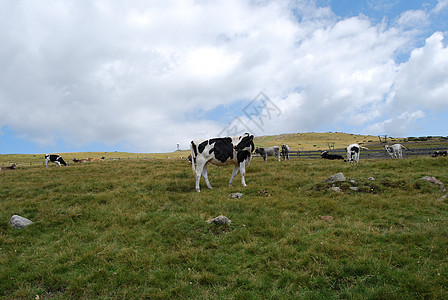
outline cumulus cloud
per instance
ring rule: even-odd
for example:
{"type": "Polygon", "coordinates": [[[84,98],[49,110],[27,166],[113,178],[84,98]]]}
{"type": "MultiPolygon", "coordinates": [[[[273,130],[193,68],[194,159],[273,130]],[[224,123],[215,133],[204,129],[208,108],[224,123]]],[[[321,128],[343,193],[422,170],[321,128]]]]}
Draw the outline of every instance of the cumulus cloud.
{"type": "Polygon", "coordinates": [[[447,101],[448,97],[448,48],[443,44],[444,36],[441,32],[436,32],[427,39],[424,46],[413,50],[408,61],[400,65],[393,90],[393,96],[390,100],[389,105],[393,110],[400,111],[404,106],[411,107],[418,107],[430,110],[440,110],[447,109],[448,105],[447,101]]]}
{"type": "MultiPolygon", "coordinates": [[[[277,106],[282,113],[266,120],[262,127],[256,127],[257,134],[293,132],[334,128],[357,128],[361,130],[392,130],[390,124],[403,121],[403,110],[414,116],[406,119],[408,124],[423,116],[428,108],[446,109],[447,73],[447,50],[443,43],[444,34],[437,32],[430,36],[423,47],[415,48],[415,37],[422,32],[415,29],[427,26],[428,14],[419,10],[404,12],[392,25],[385,21],[376,24],[364,15],[345,19],[338,18],[329,7],[317,7],[314,1],[186,1],[118,2],[100,1],[84,2],[39,0],[31,3],[24,1],[7,1],[0,13],[0,61],[4,67],[0,76],[0,129],[7,126],[24,138],[46,147],[62,139],[67,145],[80,146],[96,142],[108,145],[126,145],[124,150],[149,152],[173,150],[178,141],[185,147],[191,139],[216,135],[235,117],[252,122],[241,110],[262,90],[277,106]],[[399,65],[395,58],[414,47],[408,60],[399,65]],[[230,115],[223,121],[222,115],[230,115]]],[[[440,0],[436,10],[441,11],[445,2],[440,0]]]]}

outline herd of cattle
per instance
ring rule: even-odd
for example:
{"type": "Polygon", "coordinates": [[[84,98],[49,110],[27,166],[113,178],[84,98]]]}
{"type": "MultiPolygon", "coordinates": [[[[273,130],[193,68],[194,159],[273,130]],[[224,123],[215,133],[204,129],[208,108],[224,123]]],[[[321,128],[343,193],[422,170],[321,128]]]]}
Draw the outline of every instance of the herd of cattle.
{"type": "MultiPolygon", "coordinates": [[[[203,177],[208,188],[212,188],[208,178],[207,167],[209,163],[219,166],[228,165],[234,165],[232,175],[228,186],[232,186],[234,178],[240,170],[242,181],[242,185],[246,186],[245,179],[246,169],[249,165],[252,158],[252,153],[259,154],[267,163],[267,157],[272,156],[281,161],[281,157],[285,160],[289,160],[289,155],[290,149],[288,145],[265,147],[254,147],[253,136],[246,133],[245,135],[236,137],[216,138],[193,141],[191,141],[190,148],[191,153],[188,159],[191,163],[195,180],[195,190],[200,193],[200,178],[203,177]]],[[[322,159],[339,160],[343,160],[350,163],[354,162],[359,163],[361,149],[370,150],[355,143],[350,145],[346,149],[346,160],[343,156],[336,154],[331,154],[324,150],[321,154],[322,159]]],[[[403,159],[402,150],[407,148],[400,144],[395,144],[391,146],[388,145],[384,146],[386,152],[393,158],[403,159]]],[[[431,156],[446,156],[446,151],[437,151],[431,156]]]]}
{"type": "MultiPolygon", "coordinates": [[[[247,133],[242,136],[206,139],[201,140],[191,141],[190,146],[190,154],[188,159],[191,163],[195,181],[195,187],[196,191],[200,192],[200,178],[203,177],[208,188],[212,188],[208,178],[207,167],[209,163],[219,166],[230,165],[234,165],[232,175],[228,186],[232,186],[234,178],[240,171],[242,185],[246,186],[245,179],[246,169],[249,165],[252,159],[253,153],[259,154],[267,163],[267,157],[272,156],[278,159],[278,161],[290,159],[290,149],[288,145],[265,147],[255,147],[253,140],[254,136],[247,133]]],[[[350,163],[354,162],[359,163],[361,149],[370,150],[355,143],[350,145],[346,149],[346,159],[341,155],[328,153],[326,150],[321,153],[322,159],[337,160],[343,160],[350,163]]],[[[407,148],[400,144],[383,146],[387,152],[392,158],[403,159],[402,150],[407,148]]],[[[45,154],[45,164],[47,168],[49,162],[56,163],[59,167],[62,165],[67,166],[67,162],[59,155],[49,154],[45,154]]],[[[83,163],[95,161],[103,161],[105,157],[100,159],[94,158],[88,158],[79,160],[74,157],[73,162],[78,163],[83,163]]],[[[434,152],[433,157],[440,156],[447,156],[447,150],[434,152]]],[[[12,170],[16,168],[16,164],[13,164],[9,167],[0,167],[0,171],[7,170],[12,170]]]]}

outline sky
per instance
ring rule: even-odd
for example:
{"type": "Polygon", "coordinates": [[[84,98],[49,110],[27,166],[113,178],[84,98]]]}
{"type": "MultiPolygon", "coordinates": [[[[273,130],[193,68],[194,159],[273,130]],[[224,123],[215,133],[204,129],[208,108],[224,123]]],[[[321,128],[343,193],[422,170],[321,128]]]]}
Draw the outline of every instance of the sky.
{"type": "Polygon", "coordinates": [[[0,0],[0,154],[17,153],[50,153],[104,151],[119,151],[144,153],[171,152],[177,148],[188,149],[191,140],[241,134],[248,131],[256,136],[287,133],[318,132],[340,132],[398,137],[421,136],[448,136],[448,0],[181,0],[146,1],[104,0],[75,1],[63,0],[0,0]]]}

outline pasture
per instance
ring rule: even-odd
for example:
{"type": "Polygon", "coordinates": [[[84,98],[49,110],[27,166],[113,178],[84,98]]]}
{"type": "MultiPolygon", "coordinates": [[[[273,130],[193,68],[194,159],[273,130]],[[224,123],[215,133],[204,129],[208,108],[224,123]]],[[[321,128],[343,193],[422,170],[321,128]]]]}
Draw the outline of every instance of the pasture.
{"type": "Polygon", "coordinates": [[[77,298],[132,299],[144,298],[159,299],[187,298],[196,299],[414,299],[448,299],[448,201],[439,199],[443,194],[438,186],[420,179],[424,176],[433,176],[448,184],[447,158],[415,157],[403,160],[367,159],[357,165],[319,159],[295,159],[288,162],[269,160],[266,164],[257,156],[248,168],[246,177],[247,187],[242,188],[238,174],[232,187],[227,186],[232,168],[209,166],[209,177],[214,189],[208,190],[201,179],[202,193],[195,192],[191,165],[183,160],[154,159],[150,160],[116,160],[87,164],[72,164],[68,167],[19,166],[17,170],[0,173],[0,297],[10,299],[24,298],[55,299],[77,298]],[[34,221],[32,225],[20,230],[7,225],[14,213],[34,221]],[[323,181],[338,172],[355,181],[338,184],[339,191],[330,190],[332,184],[323,181]],[[222,214],[233,221],[227,228],[205,222],[222,214]],[[229,193],[242,192],[242,199],[229,198],[229,193]]]}

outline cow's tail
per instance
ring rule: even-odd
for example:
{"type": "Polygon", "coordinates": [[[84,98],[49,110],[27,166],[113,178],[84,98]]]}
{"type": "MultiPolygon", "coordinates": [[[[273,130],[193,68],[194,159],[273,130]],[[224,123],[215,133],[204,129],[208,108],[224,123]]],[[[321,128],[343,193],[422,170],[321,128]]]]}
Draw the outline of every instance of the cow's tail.
{"type": "Polygon", "coordinates": [[[195,146],[193,142],[193,140],[190,144],[191,160],[193,173],[195,177],[196,175],[195,160],[196,160],[194,148],[195,146]]]}
{"type": "Polygon", "coordinates": [[[360,146],[360,148],[366,150],[370,150],[370,149],[366,147],[360,146]]]}

